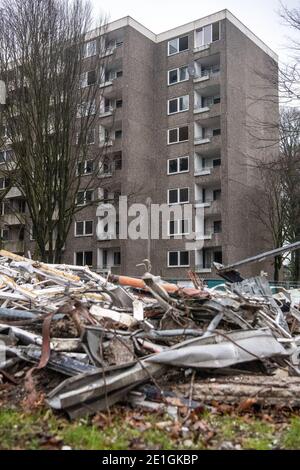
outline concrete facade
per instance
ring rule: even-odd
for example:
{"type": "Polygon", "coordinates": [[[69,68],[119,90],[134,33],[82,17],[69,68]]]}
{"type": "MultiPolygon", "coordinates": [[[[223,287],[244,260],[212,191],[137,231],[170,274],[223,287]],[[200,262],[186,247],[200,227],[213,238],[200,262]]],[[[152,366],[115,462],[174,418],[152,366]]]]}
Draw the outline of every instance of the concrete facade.
{"type": "MultiPolygon", "coordinates": [[[[129,240],[109,239],[106,233],[99,241],[96,234],[96,205],[86,206],[77,214],[69,234],[63,257],[65,263],[88,262],[99,271],[141,276],[144,268],[135,266],[150,255],[152,266],[152,272],[166,279],[179,280],[187,279],[187,269],[195,270],[201,277],[213,278],[212,261],[227,264],[272,248],[269,236],[255,218],[251,209],[251,198],[259,198],[261,189],[256,169],[251,164],[253,153],[257,159],[267,159],[265,149],[255,147],[255,138],[248,133],[253,120],[267,120],[278,123],[278,106],[276,102],[266,102],[262,97],[266,92],[262,82],[262,75],[268,76],[276,63],[276,55],[228,11],[223,11],[156,36],[138,23],[128,17],[109,24],[106,33],[115,43],[106,67],[114,72],[113,79],[103,87],[103,94],[113,105],[113,112],[108,111],[97,118],[94,147],[99,148],[99,126],[105,126],[114,137],[107,153],[119,157],[119,163],[112,170],[112,174],[98,179],[95,195],[103,194],[103,188],[108,188],[109,197],[115,194],[130,195],[129,202],[145,203],[148,197],[154,204],[168,203],[168,190],[188,188],[188,202],[193,204],[193,214],[189,229],[195,229],[197,207],[204,211],[204,248],[190,251],[188,263],[182,262],[183,266],[170,266],[170,255],[174,265],[174,252],[184,252],[186,240],[129,240]],[[168,115],[168,100],[188,96],[188,109],[168,115]],[[182,143],[168,143],[169,129],[188,128],[188,136],[182,143]],[[92,235],[75,236],[75,221],[93,221],[92,235]],[[168,175],[169,166],[182,164],[184,171],[168,175]],[[181,82],[169,84],[169,71],[176,71],[171,75],[185,78],[181,82]],[[181,44],[184,50],[169,55],[170,42],[175,46],[181,44]],[[168,161],[182,158],[177,163],[168,161]]],[[[29,250],[34,254],[34,243],[24,232],[21,241],[17,234],[4,244],[6,249],[21,253],[29,250]]],[[[261,264],[244,268],[243,274],[255,274],[269,266],[261,264]]],[[[89,40],[100,42],[101,31],[90,32],[89,40]]],[[[20,198],[7,194],[9,199],[20,198]]],[[[8,230],[16,230],[12,225],[8,230]]]]}

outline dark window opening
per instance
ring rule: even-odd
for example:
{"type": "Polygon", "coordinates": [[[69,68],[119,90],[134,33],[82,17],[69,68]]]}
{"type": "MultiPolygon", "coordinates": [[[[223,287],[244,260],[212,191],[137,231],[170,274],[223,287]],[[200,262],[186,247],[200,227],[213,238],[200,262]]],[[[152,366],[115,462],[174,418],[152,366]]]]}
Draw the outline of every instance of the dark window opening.
{"type": "Polygon", "coordinates": [[[222,222],[220,221],[214,221],[213,225],[214,233],[221,233],[222,231],[222,222]]]}
{"type": "Polygon", "coordinates": [[[222,264],[223,260],[222,262],[222,251],[215,251],[213,256],[214,262],[222,264]]]}
{"type": "Polygon", "coordinates": [[[115,266],[119,266],[121,263],[121,252],[114,252],[114,264],[115,266]]]}
{"type": "Polygon", "coordinates": [[[183,51],[188,49],[188,36],[184,36],[184,37],[179,38],[179,52],[183,51]]]}
{"type": "Polygon", "coordinates": [[[216,189],[218,190],[214,190],[213,193],[213,199],[214,201],[222,199],[221,198],[221,189],[216,189]]]}
{"type": "Polygon", "coordinates": [[[169,252],[169,266],[177,266],[178,264],[178,252],[169,252]]]}
{"type": "Polygon", "coordinates": [[[213,42],[216,41],[220,39],[220,23],[218,22],[216,22],[212,24],[212,40],[213,42]]]}
{"type": "Polygon", "coordinates": [[[169,173],[177,173],[178,169],[178,160],[176,159],[171,159],[173,160],[169,160],[169,173]]]}
{"type": "Polygon", "coordinates": [[[183,141],[188,140],[188,127],[186,126],[187,127],[183,127],[179,128],[179,141],[183,141]]]}

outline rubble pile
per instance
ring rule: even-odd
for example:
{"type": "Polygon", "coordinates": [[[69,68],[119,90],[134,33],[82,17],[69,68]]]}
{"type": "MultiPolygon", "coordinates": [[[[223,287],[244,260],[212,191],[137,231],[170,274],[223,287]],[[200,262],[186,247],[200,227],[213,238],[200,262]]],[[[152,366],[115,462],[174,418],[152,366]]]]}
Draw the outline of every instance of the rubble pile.
{"type": "MultiPolygon", "coordinates": [[[[151,388],[144,385],[164,378],[173,370],[178,370],[184,377],[198,377],[194,390],[196,398],[202,402],[228,396],[233,403],[244,397],[246,380],[240,381],[239,376],[256,376],[256,381],[248,386],[257,397],[261,392],[261,398],[278,400],[277,388],[284,398],[293,397],[293,405],[299,406],[300,402],[292,391],[300,389],[300,312],[294,295],[282,288],[274,294],[265,276],[243,279],[237,271],[216,265],[216,269],[225,282],[217,288],[209,289],[192,273],[193,287],[183,287],[165,282],[151,273],[150,263],[144,259],[146,271],[141,279],[110,275],[107,279],[87,267],[68,265],[52,265],[32,260],[1,250],[0,256],[0,374],[5,378],[18,377],[22,368],[30,366],[25,378],[28,392],[33,394],[35,373],[37,369],[54,370],[60,383],[47,394],[47,404],[55,410],[64,410],[72,418],[94,413],[121,401],[134,406],[147,403],[151,409],[151,388]],[[216,383],[221,376],[221,387],[216,383]]],[[[175,392],[180,390],[183,397],[189,394],[182,384],[172,382],[171,386],[175,392]]],[[[189,407],[194,405],[190,396],[189,407]]]]}

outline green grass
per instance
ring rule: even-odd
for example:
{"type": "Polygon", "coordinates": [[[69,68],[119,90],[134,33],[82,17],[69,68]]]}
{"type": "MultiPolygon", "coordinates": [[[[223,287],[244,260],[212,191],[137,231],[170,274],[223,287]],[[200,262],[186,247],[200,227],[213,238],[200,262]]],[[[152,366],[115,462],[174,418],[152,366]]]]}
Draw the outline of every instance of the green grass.
{"type": "Polygon", "coordinates": [[[282,443],[284,448],[289,449],[300,449],[300,419],[299,417],[295,417],[291,419],[291,420],[289,428],[286,431],[283,437],[282,443]]]}
{"type": "Polygon", "coordinates": [[[282,421],[267,422],[254,416],[203,413],[196,417],[206,428],[202,428],[197,432],[192,427],[183,434],[180,426],[170,420],[168,416],[129,411],[120,408],[112,411],[112,416],[110,421],[103,415],[93,420],[83,419],[70,422],[59,415],[55,415],[49,410],[34,411],[30,414],[15,410],[5,409],[0,409],[0,449],[59,449],[66,445],[74,449],[89,449],[93,450],[104,449],[126,449],[130,448],[161,449],[167,450],[188,448],[195,449],[218,449],[226,442],[243,449],[267,450],[274,448],[300,449],[300,418],[295,416],[287,419],[284,427],[282,421]],[[166,426],[161,424],[166,421],[166,426]]]}

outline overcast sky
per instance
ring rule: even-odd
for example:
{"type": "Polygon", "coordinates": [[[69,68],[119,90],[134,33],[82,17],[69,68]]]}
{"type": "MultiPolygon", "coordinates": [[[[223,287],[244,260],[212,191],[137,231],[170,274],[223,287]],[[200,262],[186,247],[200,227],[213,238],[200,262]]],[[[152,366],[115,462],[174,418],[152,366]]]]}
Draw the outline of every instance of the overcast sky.
{"type": "MultiPolygon", "coordinates": [[[[285,47],[287,43],[287,36],[290,32],[284,25],[277,13],[280,5],[278,0],[150,0],[146,1],[138,0],[91,0],[95,8],[95,12],[103,11],[109,16],[111,21],[115,20],[128,15],[140,22],[155,33],[159,33],[226,8],[229,10],[268,45],[284,59],[286,54],[285,47]]],[[[300,7],[300,0],[285,0],[284,3],[290,8],[300,7]]]]}

